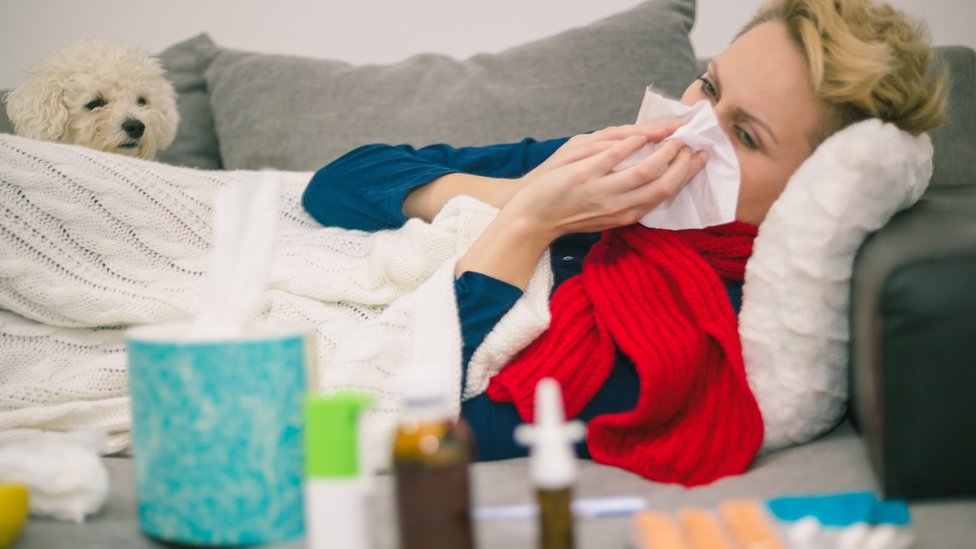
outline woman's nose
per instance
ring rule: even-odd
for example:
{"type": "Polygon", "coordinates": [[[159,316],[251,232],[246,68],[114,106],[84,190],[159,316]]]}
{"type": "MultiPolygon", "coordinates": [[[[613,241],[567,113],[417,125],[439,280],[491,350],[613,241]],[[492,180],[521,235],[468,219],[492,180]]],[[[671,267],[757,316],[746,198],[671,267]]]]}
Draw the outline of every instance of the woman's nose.
{"type": "Polygon", "coordinates": [[[719,125],[730,140],[733,138],[733,114],[730,109],[723,104],[713,104],[713,109],[719,125]]]}
{"type": "Polygon", "coordinates": [[[734,109],[733,110],[727,102],[720,101],[712,103],[713,110],[720,123],[721,123],[724,128],[731,120],[734,109]]]}

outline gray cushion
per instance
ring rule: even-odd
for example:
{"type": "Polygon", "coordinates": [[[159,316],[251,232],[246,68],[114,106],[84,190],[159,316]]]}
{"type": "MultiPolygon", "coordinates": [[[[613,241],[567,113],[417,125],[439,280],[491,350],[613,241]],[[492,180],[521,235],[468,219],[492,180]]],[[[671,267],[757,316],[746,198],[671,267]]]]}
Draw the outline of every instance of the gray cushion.
{"type": "Polygon", "coordinates": [[[969,47],[938,47],[939,52],[947,62],[952,77],[949,98],[948,120],[945,125],[932,133],[934,150],[932,186],[967,185],[976,185],[976,164],[973,160],[973,153],[976,149],[976,74],[976,52],[969,47]]]}
{"type": "Polygon", "coordinates": [[[6,111],[5,96],[10,90],[0,90],[0,133],[14,134],[12,121],[9,118],[6,111]]]}
{"type": "Polygon", "coordinates": [[[218,169],[222,167],[216,133],[205,80],[204,73],[219,50],[205,33],[195,37],[169,47],[158,55],[168,78],[173,85],[178,95],[177,105],[180,116],[180,122],[174,142],[165,150],[158,154],[158,161],[179,165],[210,169],[218,169]]]}
{"type": "Polygon", "coordinates": [[[628,11],[591,24],[497,54],[483,54],[461,62],[441,55],[418,55],[398,64],[353,66],[343,62],[222,50],[205,73],[225,169],[272,167],[296,170],[313,170],[355,146],[371,142],[425,144],[443,142],[461,146],[513,141],[528,136],[542,139],[578,133],[634,121],[646,86],[652,83],[666,94],[677,95],[696,77],[695,59],[688,35],[694,20],[695,0],[661,0],[643,3],[628,11]]]}

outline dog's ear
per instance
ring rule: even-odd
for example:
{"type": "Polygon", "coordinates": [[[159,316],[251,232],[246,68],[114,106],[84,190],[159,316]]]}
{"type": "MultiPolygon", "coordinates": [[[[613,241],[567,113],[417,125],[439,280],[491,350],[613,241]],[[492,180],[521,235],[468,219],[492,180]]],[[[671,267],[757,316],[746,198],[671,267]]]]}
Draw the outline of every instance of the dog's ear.
{"type": "Polygon", "coordinates": [[[59,141],[66,132],[69,115],[68,109],[63,100],[63,79],[50,74],[49,71],[39,71],[30,75],[26,81],[4,96],[7,113],[14,126],[15,133],[26,137],[54,141],[59,141]]]}

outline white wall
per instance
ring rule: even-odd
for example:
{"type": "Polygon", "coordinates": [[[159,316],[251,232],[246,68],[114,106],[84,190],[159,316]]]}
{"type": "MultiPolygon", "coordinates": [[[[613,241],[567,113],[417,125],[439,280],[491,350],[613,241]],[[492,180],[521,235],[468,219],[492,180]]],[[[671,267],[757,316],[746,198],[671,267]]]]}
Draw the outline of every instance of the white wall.
{"type": "MultiPolygon", "coordinates": [[[[976,49],[976,0],[885,0],[890,5],[914,17],[927,20],[934,45],[965,45],[976,49]]],[[[739,27],[743,25],[754,11],[762,4],[762,0],[698,0],[697,21],[692,33],[692,40],[700,57],[711,57],[720,52],[731,40],[739,27]]]]}
{"type": "MultiPolygon", "coordinates": [[[[12,87],[21,81],[24,70],[52,51],[86,34],[125,39],[153,52],[205,30],[223,47],[336,58],[355,63],[393,63],[418,52],[435,51],[463,58],[478,52],[491,52],[585,24],[636,5],[642,0],[185,0],[0,0],[0,89],[12,87]]],[[[927,17],[936,44],[964,44],[976,48],[976,34],[971,30],[976,18],[976,0],[890,0],[891,4],[913,14],[927,17]]],[[[698,19],[692,37],[699,55],[710,56],[720,51],[762,0],[698,0],[698,19]]]]}

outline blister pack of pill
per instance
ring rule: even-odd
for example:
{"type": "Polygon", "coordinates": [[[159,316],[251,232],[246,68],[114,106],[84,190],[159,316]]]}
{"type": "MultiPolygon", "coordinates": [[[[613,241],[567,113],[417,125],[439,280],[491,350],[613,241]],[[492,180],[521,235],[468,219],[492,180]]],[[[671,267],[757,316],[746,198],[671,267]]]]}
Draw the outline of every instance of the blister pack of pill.
{"type": "Polygon", "coordinates": [[[914,545],[908,508],[904,500],[880,500],[871,492],[785,496],[768,500],[750,499],[727,500],[712,508],[687,507],[672,511],[645,510],[634,515],[634,548],[640,549],[908,549],[914,545]]]}

